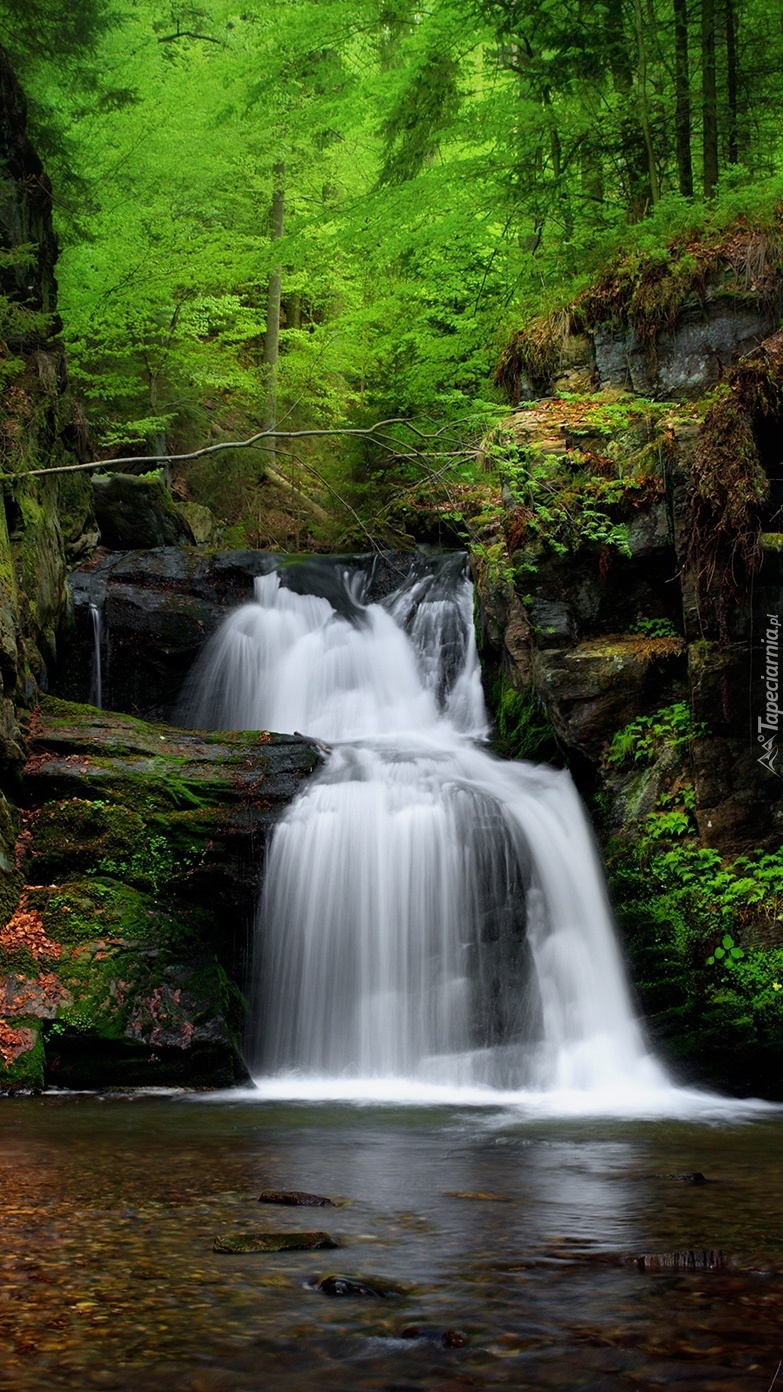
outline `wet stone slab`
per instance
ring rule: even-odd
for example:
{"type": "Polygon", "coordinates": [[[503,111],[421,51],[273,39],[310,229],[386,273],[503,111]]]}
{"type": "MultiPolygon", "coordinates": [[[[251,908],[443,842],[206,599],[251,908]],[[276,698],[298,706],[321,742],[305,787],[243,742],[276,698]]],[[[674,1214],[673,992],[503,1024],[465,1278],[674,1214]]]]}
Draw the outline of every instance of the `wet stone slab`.
{"type": "Polygon", "coordinates": [[[291,1251],[306,1251],[320,1249],[334,1249],[340,1245],[327,1233],[322,1231],[295,1233],[283,1233],[264,1231],[253,1231],[244,1233],[224,1234],[215,1238],[213,1250],[219,1253],[239,1255],[263,1252],[273,1253],[291,1251]]]}

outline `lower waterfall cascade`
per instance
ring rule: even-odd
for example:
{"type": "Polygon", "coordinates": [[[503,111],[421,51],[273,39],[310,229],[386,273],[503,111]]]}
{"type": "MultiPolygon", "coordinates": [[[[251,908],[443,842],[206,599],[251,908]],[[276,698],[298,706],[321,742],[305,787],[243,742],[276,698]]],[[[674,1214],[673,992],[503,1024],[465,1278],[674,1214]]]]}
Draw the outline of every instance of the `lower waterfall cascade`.
{"type": "Polygon", "coordinates": [[[436,558],[415,557],[381,600],[367,600],[373,566],[348,558],[324,558],[275,568],[255,581],[255,598],[231,614],[200,655],[183,700],[182,721],[197,728],[270,730],[305,734],[328,746],[323,767],[290,805],[270,840],[258,913],[248,1053],[253,1080],[265,1095],[405,1098],[495,1094],[558,1095],[578,1109],[590,1099],[610,1098],[634,1111],[644,1099],[656,1111],[676,1088],[650,1050],[634,1011],[593,836],[567,771],[499,759],[481,747],[489,731],[473,624],[473,597],[466,555],[452,554],[436,558]]]}

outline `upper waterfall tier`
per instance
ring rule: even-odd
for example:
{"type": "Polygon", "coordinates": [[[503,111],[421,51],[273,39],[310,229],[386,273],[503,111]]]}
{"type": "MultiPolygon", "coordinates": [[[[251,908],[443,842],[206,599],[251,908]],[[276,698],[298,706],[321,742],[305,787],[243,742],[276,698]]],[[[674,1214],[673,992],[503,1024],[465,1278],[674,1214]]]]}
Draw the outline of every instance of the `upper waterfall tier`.
{"type": "Polygon", "coordinates": [[[488,731],[473,625],[472,592],[466,577],[466,557],[457,555],[437,564],[425,562],[414,568],[385,603],[365,603],[369,572],[335,562],[309,563],[303,568],[314,591],[301,593],[289,586],[302,582],[298,566],[277,570],[254,580],[255,600],[234,612],[208,646],[189,683],[183,711],[188,723],[205,728],[295,730],[329,741],[436,731],[445,721],[458,733],[480,738],[488,731]]]}

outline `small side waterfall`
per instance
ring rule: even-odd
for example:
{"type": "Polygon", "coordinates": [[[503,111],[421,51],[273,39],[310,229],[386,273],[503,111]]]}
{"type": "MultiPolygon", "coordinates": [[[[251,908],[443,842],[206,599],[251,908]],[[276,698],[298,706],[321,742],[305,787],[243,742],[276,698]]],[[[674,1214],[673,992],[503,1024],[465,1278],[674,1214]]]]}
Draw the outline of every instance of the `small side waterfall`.
{"type": "Polygon", "coordinates": [[[93,637],[93,659],[89,703],[102,710],[103,704],[102,653],[102,618],[100,608],[90,601],[89,608],[93,637]]]}
{"type": "Polygon", "coordinates": [[[591,832],[568,773],[546,767],[501,761],[480,747],[488,729],[473,629],[472,592],[464,556],[417,563],[395,591],[378,603],[367,603],[368,571],[339,560],[306,565],[308,593],[296,565],[256,580],[255,600],[233,614],[205,650],[191,681],[186,723],[213,728],[259,728],[308,733],[333,746],[322,771],[292,804],[270,841],[259,915],[249,1054],[258,1086],[281,1095],[331,1095],[431,1088],[491,1088],[530,1093],[649,1095],[672,1088],[664,1071],[651,1056],[634,1014],[591,832]]]}

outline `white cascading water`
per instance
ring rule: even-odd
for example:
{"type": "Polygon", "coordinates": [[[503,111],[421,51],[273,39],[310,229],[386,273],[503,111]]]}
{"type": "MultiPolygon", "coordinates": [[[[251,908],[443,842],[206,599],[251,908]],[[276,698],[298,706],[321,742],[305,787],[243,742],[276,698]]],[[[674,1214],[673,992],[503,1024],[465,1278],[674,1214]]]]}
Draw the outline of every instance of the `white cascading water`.
{"type": "Polygon", "coordinates": [[[231,615],[204,652],[191,681],[185,721],[203,728],[264,729],[304,733],[332,746],[324,766],[289,807],[270,841],[259,913],[249,1055],[256,1084],[268,1096],[484,1097],[488,1091],[560,1098],[565,1110],[589,1110],[603,1100],[624,1110],[661,1110],[675,1089],[650,1053],[633,1011],[597,853],[578,797],[567,772],[494,758],[480,746],[487,733],[466,557],[415,562],[395,592],[379,603],[365,603],[368,567],[339,560],[273,571],[255,582],[255,599],[231,615]],[[302,574],[320,594],[302,593],[302,574]]]}
{"type": "Polygon", "coordinates": [[[102,623],[101,612],[97,605],[91,602],[89,606],[93,638],[93,661],[90,690],[90,704],[100,709],[102,708],[103,693],[102,672],[102,623]]]}

